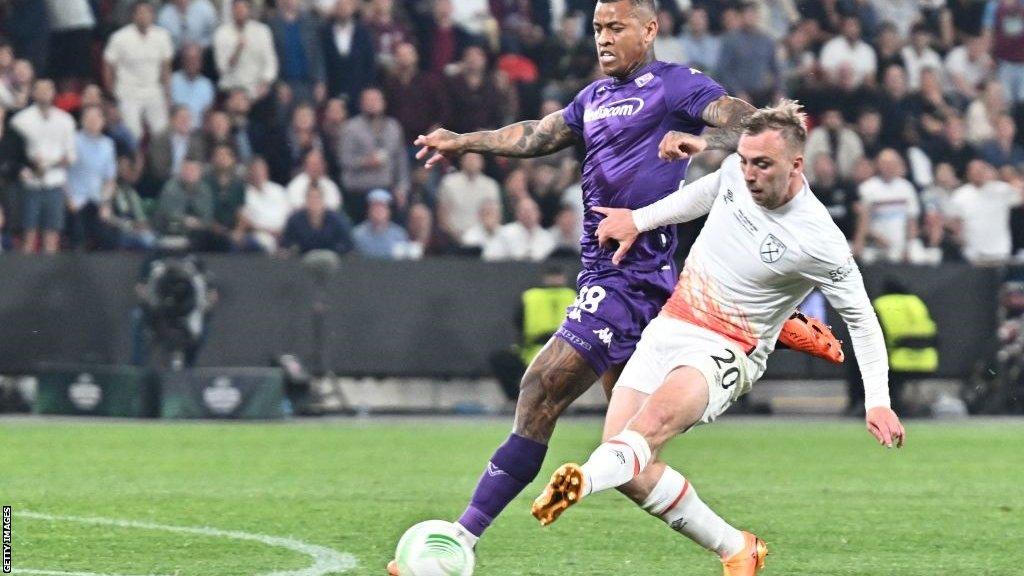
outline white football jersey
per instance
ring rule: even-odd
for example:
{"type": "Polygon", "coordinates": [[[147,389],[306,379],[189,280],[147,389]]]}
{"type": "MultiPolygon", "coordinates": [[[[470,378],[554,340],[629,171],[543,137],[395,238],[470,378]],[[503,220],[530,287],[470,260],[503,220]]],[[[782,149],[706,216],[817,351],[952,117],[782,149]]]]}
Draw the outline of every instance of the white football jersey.
{"type": "Polygon", "coordinates": [[[783,324],[814,287],[818,287],[847,323],[865,384],[867,407],[889,405],[887,380],[888,366],[882,332],[845,237],[806,183],[793,199],[772,211],[755,204],[744,182],[738,154],[727,157],[719,170],[681,188],[677,192],[647,207],[632,211],[638,228],[645,231],[666,224],[688,221],[706,214],[708,218],[687,259],[674,292],[662,313],[708,328],[741,345],[753,366],[752,381],[756,381],[763,373],[783,324]]]}

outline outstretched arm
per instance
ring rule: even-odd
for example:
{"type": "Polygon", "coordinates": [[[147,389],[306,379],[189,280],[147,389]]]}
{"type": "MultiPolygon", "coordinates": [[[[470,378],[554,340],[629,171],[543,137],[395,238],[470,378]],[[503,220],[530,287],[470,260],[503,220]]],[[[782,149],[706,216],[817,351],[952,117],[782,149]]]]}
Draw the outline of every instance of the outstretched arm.
{"type": "Polygon", "coordinates": [[[724,150],[730,152],[735,151],[742,131],[743,121],[757,110],[746,101],[729,96],[723,96],[706,105],[701,115],[702,119],[709,127],[699,136],[684,132],[670,131],[663,138],[659,146],[659,158],[669,161],[683,160],[706,149],[724,150]]]}
{"type": "Polygon", "coordinates": [[[436,130],[428,135],[420,135],[413,144],[424,147],[416,154],[418,159],[427,158],[425,166],[429,168],[444,158],[453,159],[466,152],[492,153],[504,156],[519,157],[532,157],[546,155],[574,144],[578,141],[577,135],[567,124],[564,118],[563,109],[550,114],[539,120],[523,121],[494,130],[459,134],[443,129],[436,130]]]}

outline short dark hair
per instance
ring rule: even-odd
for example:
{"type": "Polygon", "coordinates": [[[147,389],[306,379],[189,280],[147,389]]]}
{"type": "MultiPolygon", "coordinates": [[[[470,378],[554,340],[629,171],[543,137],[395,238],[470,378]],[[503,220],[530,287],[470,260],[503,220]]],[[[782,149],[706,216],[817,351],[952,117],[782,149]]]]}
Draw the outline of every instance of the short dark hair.
{"type": "Polygon", "coordinates": [[[615,3],[621,1],[628,1],[633,8],[644,8],[650,11],[651,14],[657,14],[657,8],[654,0],[598,0],[598,3],[615,3]]]}
{"type": "Polygon", "coordinates": [[[744,133],[752,136],[760,134],[769,130],[778,130],[789,145],[802,148],[807,139],[806,115],[801,109],[801,104],[795,100],[783,99],[773,107],[759,109],[743,121],[744,133]]]}

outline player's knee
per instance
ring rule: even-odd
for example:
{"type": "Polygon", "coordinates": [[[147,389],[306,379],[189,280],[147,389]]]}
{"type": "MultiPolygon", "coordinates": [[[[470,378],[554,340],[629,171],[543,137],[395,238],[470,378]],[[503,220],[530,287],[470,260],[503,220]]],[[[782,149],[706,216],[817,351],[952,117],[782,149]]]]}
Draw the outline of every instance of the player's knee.
{"type": "Polygon", "coordinates": [[[656,450],[679,431],[674,422],[675,418],[673,412],[665,406],[648,403],[645,407],[629,424],[628,428],[640,433],[646,439],[652,450],[656,450]]]}

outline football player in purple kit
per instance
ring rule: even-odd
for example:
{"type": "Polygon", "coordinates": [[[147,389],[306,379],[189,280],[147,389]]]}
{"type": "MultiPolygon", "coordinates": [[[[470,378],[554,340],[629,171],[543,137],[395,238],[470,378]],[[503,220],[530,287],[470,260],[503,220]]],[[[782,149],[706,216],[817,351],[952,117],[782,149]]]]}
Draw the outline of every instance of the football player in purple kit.
{"type": "MultiPolygon", "coordinates": [[[[593,29],[600,68],[608,76],[585,87],[568,106],[539,120],[523,121],[495,130],[459,134],[442,129],[417,137],[415,144],[423,147],[417,155],[428,167],[470,151],[516,157],[543,156],[583,141],[587,151],[582,170],[582,187],[586,209],[582,247],[583,270],[578,277],[579,295],[561,327],[530,365],[522,379],[512,432],[490,459],[469,504],[457,523],[462,539],[471,547],[499,514],[539,473],[556,421],[562,412],[599,378],[608,394],[649,321],[655,318],[676,284],[677,272],[673,259],[677,241],[675,227],[664,227],[642,234],[619,267],[610,263],[614,250],[600,248],[595,231],[602,216],[589,209],[599,206],[639,208],[673,193],[684,178],[689,156],[708,148],[734,150],[742,130],[742,120],[755,111],[749,103],[730,97],[720,85],[696,69],[655,60],[653,45],[658,29],[654,0],[598,0],[594,10],[593,29]]],[[[640,476],[619,490],[642,506],[658,479],[658,473],[640,476]]],[[[399,573],[392,561],[388,572],[399,573]]]]}

